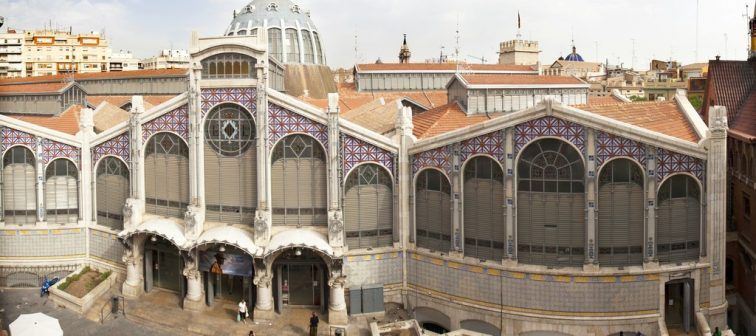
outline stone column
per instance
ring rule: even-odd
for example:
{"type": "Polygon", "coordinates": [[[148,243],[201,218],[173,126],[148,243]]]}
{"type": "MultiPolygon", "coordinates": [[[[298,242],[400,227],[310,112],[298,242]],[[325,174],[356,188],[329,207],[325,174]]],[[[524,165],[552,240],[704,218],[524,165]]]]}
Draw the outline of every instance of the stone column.
{"type": "Polygon", "coordinates": [[[462,163],[461,160],[461,151],[459,142],[452,145],[452,175],[450,175],[452,192],[452,246],[450,247],[451,255],[461,258],[464,256],[464,228],[463,205],[461,201],[462,184],[464,183],[462,174],[460,172],[462,163]]]}
{"type": "Polygon", "coordinates": [[[337,249],[344,248],[344,232],[343,215],[341,205],[341,188],[340,179],[342,166],[341,157],[341,143],[339,125],[339,97],[338,93],[328,93],[328,108],[327,112],[328,118],[328,193],[329,244],[337,249]]]}
{"type": "Polygon", "coordinates": [[[129,122],[130,158],[130,170],[131,194],[124,207],[124,229],[135,228],[141,224],[145,206],[144,174],[143,149],[143,139],[141,121],[142,115],[144,112],[144,104],[142,96],[133,96],[131,100],[132,105],[129,122]]]}
{"type": "Polygon", "coordinates": [[[586,130],[586,189],[585,219],[586,241],[585,246],[586,250],[584,266],[584,270],[597,270],[598,266],[597,247],[596,202],[596,191],[597,187],[596,180],[597,170],[595,156],[596,156],[595,135],[595,131],[588,127],[586,130]]]}
{"type": "MultiPolygon", "coordinates": [[[[411,108],[402,106],[399,111],[395,125],[395,135],[393,140],[399,143],[398,163],[397,176],[398,184],[399,206],[396,210],[399,218],[398,225],[395,229],[400,232],[400,246],[406,252],[410,244],[411,230],[412,224],[415,220],[411,220],[411,211],[412,205],[410,201],[410,195],[413,185],[412,162],[411,158],[408,152],[410,146],[414,143],[416,139],[413,134],[412,112],[411,108]]],[[[407,289],[407,257],[405,252],[402,259],[403,274],[402,279],[403,288],[407,289]]]]}
{"type": "Polygon", "coordinates": [[[656,248],[656,241],[655,237],[656,233],[655,209],[657,205],[656,202],[656,177],[656,149],[651,146],[646,146],[647,157],[645,177],[646,175],[646,222],[645,235],[644,258],[644,268],[654,268],[658,267],[656,248]]]}
{"type": "Polygon", "coordinates": [[[126,266],[126,279],[123,284],[122,291],[124,297],[131,299],[139,298],[144,292],[143,258],[144,248],[144,244],[147,236],[139,234],[127,239],[124,243],[125,244],[124,255],[122,259],[126,266]]]}
{"type": "Polygon", "coordinates": [[[329,307],[328,306],[329,316],[328,320],[330,325],[348,325],[348,320],[347,309],[345,299],[345,292],[344,288],[346,284],[346,276],[341,273],[341,269],[337,271],[332,271],[328,281],[328,284],[330,288],[329,307]]]}
{"type": "Polygon", "coordinates": [[[94,210],[93,187],[94,174],[90,143],[91,139],[95,134],[94,132],[93,109],[82,109],[80,116],[80,132],[77,134],[81,142],[80,163],[80,184],[79,215],[84,224],[90,224],[96,214],[94,210]]]}
{"type": "Polygon", "coordinates": [[[274,307],[272,285],[273,273],[264,262],[256,260],[255,263],[255,277],[252,281],[256,287],[257,293],[253,319],[257,322],[262,321],[271,321],[274,317],[274,307]]]}
{"type": "Polygon", "coordinates": [[[36,193],[37,215],[37,221],[39,225],[45,221],[46,214],[44,192],[45,175],[44,168],[44,155],[43,144],[44,138],[36,137],[35,153],[36,159],[36,193]]]}
{"type": "Polygon", "coordinates": [[[202,311],[205,307],[201,273],[198,269],[197,256],[197,251],[192,249],[185,257],[185,266],[183,273],[187,280],[187,292],[183,302],[183,309],[190,311],[202,311]]]}
{"type": "Polygon", "coordinates": [[[203,231],[205,214],[204,189],[204,156],[203,150],[204,136],[202,120],[201,101],[201,93],[199,83],[201,76],[202,69],[200,64],[196,63],[190,73],[189,86],[189,97],[188,110],[189,128],[190,194],[190,204],[185,214],[185,234],[188,240],[196,240],[203,231]]]}
{"type": "Polygon", "coordinates": [[[504,131],[505,155],[505,160],[504,164],[505,172],[505,188],[506,216],[505,220],[506,226],[506,255],[510,263],[515,262],[517,258],[516,255],[516,211],[515,202],[514,157],[514,153],[513,128],[508,128],[504,131]]]}
{"type": "Polygon", "coordinates": [[[268,129],[269,121],[268,117],[267,82],[268,73],[266,61],[263,61],[256,66],[257,74],[256,99],[256,123],[257,137],[256,141],[257,159],[257,194],[258,202],[255,217],[255,243],[259,246],[266,246],[270,238],[271,226],[271,205],[268,201],[271,199],[270,172],[270,166],[268,154],[269,150],[268,146],[269,133],[268,129]]]}
{"type": "Polygon", "coordinates": [[[705,247],[708,251],[707,255],[711,262],[709,287],[710,307],[722,315],[715,317],[711,317],[711,328],[718,327],[722,330],[726,330],[726,318],[725,279],[724,275],[726,239],[726,206],[727,176],[726,158],[727,152],[727,135],[728,125],[726,108],[722,106],[716,106],[709,109],[709,127],[710,133],[709,140],[706,175],[707,202],[706,211],[706,231],[702,231],[702,235],[706,234],[707,242],[705,247]]]}

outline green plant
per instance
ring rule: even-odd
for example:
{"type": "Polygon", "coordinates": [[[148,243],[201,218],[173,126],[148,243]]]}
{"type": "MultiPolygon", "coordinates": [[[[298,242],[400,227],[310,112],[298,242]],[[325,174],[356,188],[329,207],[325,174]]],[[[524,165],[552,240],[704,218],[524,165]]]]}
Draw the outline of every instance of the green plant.
{"type": "Polygon", "coordinates": [[[695,110],[700,112],[703,104],[703,98],[700,96],[689,96],[688,99],[691,104],[694,108],[695,110]]]}
{"type": "Polygon", "coordinates": [[[643,97],[637,96],[638,95],[633,95],[629,97],[628,97],[631,101],[636,102],[640,101],[644,101],[647,100],[643,97]]]}

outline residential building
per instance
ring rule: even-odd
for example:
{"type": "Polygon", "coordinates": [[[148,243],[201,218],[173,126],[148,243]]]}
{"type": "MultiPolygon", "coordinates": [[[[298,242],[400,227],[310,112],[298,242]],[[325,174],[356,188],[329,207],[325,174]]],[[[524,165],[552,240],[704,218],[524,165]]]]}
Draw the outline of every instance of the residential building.
{"type": "Polygon", "coordinates": [[[116,72],[119,71],[132,71],[140,69],[140,60],[135,58],[131,52],[125,51],[121,51],[117,52],[114,52],[109,55],[108,71],[116,72]]]}
{"type": "Polygon", "coordinates": [[[111,52],[107,40],[98,33],[92,32],[85,34],[74,34],[70,31],[55,30],[45,29],[46,30],[24,31],[23,57],[27,76],[39,76],[72,73],[87,73],[108,71],[108,58],[111,52]]]}
{"type": "Polygon", "coordinates": [[[141,60],[142,68],[147,70],[154,69],[186,69],[190,68],[190,55],[186,50],[168,49],[163,50],[156,56],[155,56],[141,60]]]}
{"type": "MultiPolygon", "coordinates": [[[[119,290],[127,300],[170,306],[170,312],[192,320],[208,312],[248,300],[254,320],[271,321],[300,308],[318,309],[333,327],[347,325],[351,315],[381,312],[389,302],[405,309],[421,328],[439,333],[461,328],[488,335],[673,335],[727,328],[725,285],[726,160],[727,127],[725,108],[710,106],[708,127],[682,94],[662,102],[629,102],[620,96],[589,97],[587,82],[573,77],[540,75],[532,66],[391,64],[355,65],[355,85],[344,84],[324,98],[293,94],[290,88],[320,77],[285,76],[288,66],[326,66],[279,61],[266,31],[239,34],[251,21],[284,25],[292,18],[312,20],[291,0],[253,0],[234,17],[232,35],[205,37],[192,34],[189,55],[192,69],[151,70],[0,80],[0,112],[17,107],[36,92],[53,97],[80,90],[85,97],[62,112],[20,114],[15,110],[0,114],[3,183],[0,187],[0,286],[30,286],[46,275],[64,276],[86,263],[112,271],[124,281],[119,290]],[[73,80],[69,87],[59,87],[60,78],[73,80]]],[[[310,89],[326,92],[329,82],[310,89]]],[[[164,313],[139,319],[159,319],[164,313]]]]}
{"type": "Polygon", "coordinates": [[[23,59],[23,45],[25,40],[23,34],[9,28],[5,33],[0,33],[0,78],[5,78],[22,77],[26,75],[26,70],[23,59]]]}

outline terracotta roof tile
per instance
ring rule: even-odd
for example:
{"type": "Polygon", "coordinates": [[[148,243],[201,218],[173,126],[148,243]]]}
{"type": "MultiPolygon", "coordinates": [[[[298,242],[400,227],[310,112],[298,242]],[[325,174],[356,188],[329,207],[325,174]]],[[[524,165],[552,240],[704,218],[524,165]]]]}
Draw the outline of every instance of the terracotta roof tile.
{"type": "Polygon", "coordinates": [[[395,128],[395,123],[399,111],[397,107],[397,100],[389,101],[382,99],[377,100],[341,114],[341,117],[380,134],[386,134],[392,132],[395,128]]]}
{"type": "Polygon", "coordinates": [[[610,104],[623,102],[617,98],[613,96],[589,96],[588,99],[588,105],[605,104],[610,104]]]}
{"type": "MultiPolygon", "coordinates": [[[[80,73],[74,74],[74,79],[79,81],[83,80],[106,79],[142,78],[161,77],[176,77],[187,76],[189,70],[185,69],[158,69],[156,70],[141,70],[114,72],[80,73]]],[[[4,79],[0,80],[0,85],[24,83],[58,82],[63,82],[66,78],[64,75],[51,75],[49,76],[26,77],[18,78],[4,79]]]]}
{"type": "Polygon", "coordinates": [[[83,107],[80,105],[74,105],[65,111],[57,116],[29,116],[11,115],[11,117],[43,127],[72,135],[75,135],[79,130],[79,119],[80,113],[83,107]]]}
{"type": "MultiPolygon", "coordinates": [[[[341,114],[357,109],[378,99],[382,98],[386,101],[394,101],[398,99],[407,98],[429,109],[446,104],[448,101],[447,90],[417,91],[368,91],[360,92],[356,90],[354,84],[340,84],[338,91],[340,100],[339,105],[341,114]]],[[[328,100],[302,96],[297,98],[299,99],[324,110],[328,107],[328,100]]]]}
{"type": "MultiPolygon", "coordinates": [[[[133,96],[95,96],[87,95],[87,102],[92,106],[96,108],[103,102],[105,101],[116,106],[120,107],[130,102],[132,97],[133,96]]],[[[159,105],[175,97],[176,96],[170,95],[157,95],[151,96],[147,95],[143,96],[145,103],[151,107],[159,105]]],[[[145,108],[149,108],[147,105],[145,108]]]]}
{"type": "MultiPolygon", "coordinates": [[[[451,63],[381,63],[379,64],[359,64],[355,66],[358,71],[455,71],[457,68],[457,64],[451,63]]],[[[489,64],[461,64],[460,67],[465,70],[472,71],[536,71],[533,67],[524,65],[489,64]]]]}
{"type": "Polygon", "coordinates": [[[560,84],[587,84],[576,78],[569,76],[548,76],[518,75],[477,75],[465,74],[461,76],[466,82],[472,85],[537,85],[560,84]]]}
{"type": "Polygon", "coordinates": [[[745,137],[752,138],[756,137],[756,90],[752,89],[749,95],[743,103],[737,114],[735,120],[729,124],[731,132],[736,132],[741,133],[740,135],[745,137]]]}
{"type": "Polygon", "coordinates": [[[95,132],[99,133],[108,129],[129,119],[130,113],[122,109],[118,106],[105,101],[100,105],[98,105],[94,115],[94,124],[95,132]]]}
{"type": "MultiPolygon", "coordinates": [[[[457,103],[449,103],[413,116],[413,122],[414,126],[413,133],[418,139],[428,138],[468,126],[476,124],[489,120],[489,117],[483,114],[469,116],[461,109],[457,103]]],[[[491,118],[500,117],[500,113],[489,114],[491,118]]]]}
{"type": "Polygon", "coordinates": [[[676,101],[668,101],[664,102],[645,102],[623,103],[597,104],[581,105],[575,106],[576,108],[653,131],[695,143],[699,141],[699,138],[693,127],[687,119],[683,112],[678,107],[676,101]]]}
{"type": "Polygon", "coordinates": [[[728,114],[728,120],[731,125],[736,121],[739,110],[751,93],[756,87],[756,62],[740,61],[723,61],[712,60],[709,64],[707,89],[705,94],[703,110],[704,112],[704,121],[708,123],[708,108],[715,105],[726,106],[728,114]]]}
{"type": "Polygon", "coordinates": [[[33,93],[57,93],[68,85],[68,83],[60,82],[58,83],[40,83],[30,84],[8,85],[0,85],[0,95],[24,94],[33,93]]]}

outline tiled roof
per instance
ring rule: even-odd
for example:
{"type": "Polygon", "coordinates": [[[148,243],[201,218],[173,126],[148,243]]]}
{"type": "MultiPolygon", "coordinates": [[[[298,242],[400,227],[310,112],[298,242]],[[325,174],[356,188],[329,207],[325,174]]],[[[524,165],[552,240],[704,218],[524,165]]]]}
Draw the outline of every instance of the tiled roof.
{"type": "Polygon", "coordinates": [[[547,85],[554,84],[559,85],[564,84],[568,85],[579,84],[587,84],[576,78],[569,76],[543,76],[521,75],[477,75],[465,74],[460,76],[470,85],[547,85]]]}
{"type": "Polygon", "coordinates": [[[588,105],[605,104],[610,104],[623,102],[620,100],[612,95],[608,96],[589,96],[588,99],[588,105]]]}
{"type": "Polygon", "coordinates": [[[737,114],[735,121],[729,124],[730,132],[737,133],[742,137],[749,138],[753,141],[756,136],[756,90],[751,90],[751,92],[742,105],[737,114]]]}
{"type": "Polygon", "coordinates": [[[107,130],[116,125],[128,120],[130,113],[115,105],[106,101],[98,105],[93,118],[95,131],[97,133],[107,130]]]}
{"type": "MultiPolygon", "coordinates": [[[[485,114],[479,114],[468,116],[460,107],[457,103],[449,103],[413,116],[413,122],[414,126],[413,133],[418,139],[428,138],[468,126],[480,123],[490,119],[485,114]]],[[[500,113],[489,114],[491,119],[503,115],[500,113]]]]}
{"type": "Polygon", "coordinates": [[[645,102],[623,103],[597,104],[579,105],[574,107],[579,109],[643,128],[652,131],[675,137],[679,139],[696,143],[699,141],[699,137],[690,123],[675,101],[668,101],[664,102],[645,102]]]}
{"type": "Polygon", "coordinates": [[[26,94],[35,93],[56,93],[65,88],[70,83],[59,82],[57,83],[42,83],[30,84],[8,85],[0,85],[0,95],[26,94]]]}
{"type": "MultiPolygon", "coordinates": [[[[359,64],[354,67],[359,71],[372,71],[376,72],[385,71],[457,71],[457,64],[451,63],[381,63],[379,64],[359,64]]],[[[533,67],[525,65],[490,64],[461,64],[460,67],[463,71],[536,71],[533,67]]]]}
{"type": "MultiPolygon", "coordinates": [[[[158,69],[156,70],[141,70],[114,72],[80,73],[75,74],[72,78],[78,81],[86,80],[107,79],[147,78],[158,77],[179,77],[188,75],[188,69],[158,69]]],[[[62,82],[68,77],[63,75],[50,75],[48,76],[26,77],[18,78],[4,79],[0,80],[0,85],[27,83],[58,82],[62,82]]]]}
{"type": "Polygon", "coordinates": [[[370,103],[365,104],[355,109],[341,113],[341,117],[380,134],[384,134],[392,132],[395,128],[395,123],[399,111],[397,107],[398,100],[387,101],[383,99],[378,99],[370,103]]]}
{"type": "Polygon", "coordinates": [[[79,119],[80,113],[83,107],[80,105],[73,105],[62,113],[56,116],[27,116],[11,115],[11,117],[43,127],[72,135],[75,135],[79,130],[79,119]]]}
{"type": "Polygon", "coordinates": [[[711,60],[709,66],[707,84],[702,110],[704,114],[704,121],[708,123],[708,109],[712,106],[723,106],[727,108],[729,126],[733,134],[748,138],[756,138],[756,114],[754,92],[756,88],[756,62],[711,60]]]}
{"type": "MultiPolygon", "coordinates": [[[[87,95],[87,102],[92,106],[96,108],[103,102],[106,101],[118,107],[120,107],[131,101],[132,96],[95,96],[87,95]]],[[[145,108],[148,109],[153,106],[159,105],[175,97],[176,96],[170,95],[156,95],[152,96],[146,95],[143,97],[146,104],[145,108]]]]}
{"type": "MultiPolygon", "coordinates": [[[[353,110],[382,98],[386,101],[393,101],[398,99],[407,98],[411,99],[412,101],[429,109],[446,104],[448,101],[447,90],[417,91],[368,91],[360,92],[356,90],[354,84],[341,84],[338,89],[339,97],[339,105],[341,114],[353,110]]],[[[328,108],[328,99],[319,99],[301,96],[297,98],[322,109],[328,108]]]]}

